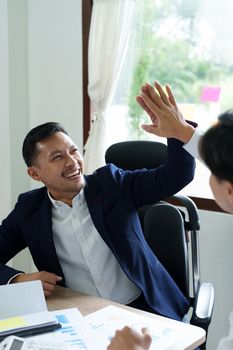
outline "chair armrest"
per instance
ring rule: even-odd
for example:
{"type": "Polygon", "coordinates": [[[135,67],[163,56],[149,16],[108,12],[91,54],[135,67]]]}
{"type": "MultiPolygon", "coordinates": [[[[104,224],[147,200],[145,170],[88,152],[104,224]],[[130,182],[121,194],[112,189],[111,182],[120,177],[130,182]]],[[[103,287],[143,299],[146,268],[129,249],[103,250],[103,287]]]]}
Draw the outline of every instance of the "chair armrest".
{"type": "Polygon", "coordinates": [[[192,324],[200,327],[204,329],[207,334],[209,324],[210,324],[212,316],[214,303],[214,288],[212,284],[210,283],[202,283],[199,287],[197,293],[195,297],[195,302],[193,308],[193,313],[190,322],[192,324]]]}
{"type": "Polygon", "coordinates": [[[184,206],[187,210],[189,218],[189,230],[200,230],[200,224],[198,214],[198,210],[195,203],[192,199],[187,196],[179,194],[176,194],[169,198],[173,198],[179,203],[175,203],[179,206],[179,205],[184,206]]]}

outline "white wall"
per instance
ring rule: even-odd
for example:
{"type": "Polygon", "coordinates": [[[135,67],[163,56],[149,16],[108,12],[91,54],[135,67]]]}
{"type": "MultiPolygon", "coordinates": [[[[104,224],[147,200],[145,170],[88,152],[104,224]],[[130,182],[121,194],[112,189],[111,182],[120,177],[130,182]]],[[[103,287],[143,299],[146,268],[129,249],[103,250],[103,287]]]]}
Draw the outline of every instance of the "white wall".
{"type": "Polygon", "coordinates": [[[27,1],[25,0],[16,1],[12,0],[7,0],[8,8],[8,68],[9,80],[8,84],[9,104],[9,122],[10,130],[9,141],[10,145],[11,189],[11,201],[14,202],[19,193],[28,189],[29,181],[21,154],[21,150],[23,138],[30,127],[28,111],[28,106],[29,102],[28,97],[28,91],[27,46],[27,1]]]}
{"type": "Polygon", "coordinates": [[[8,17],[7,0],[0,0],[0,78],[0,123],[1,126],[0,131],[0,162],[2,170],[0,172],[0,196],[1,200],[0,207],[0,218],[5,216],[9,211],[11,207],[11,179],[10,156],[10,130],[9,122],[10,124],[9,113],[9,88],[8,83],[9,79],[8,70],[8,17]]]}
{"type": "Polygon", "coordinates": [[[81,18],[81,0],[0,0],[0,39],[1,58],[0,71],[1,75],[0,84],[1,99],[3,102],[0,106],[0,116],[3,121],[3,129],[1,129],[1,145],[4,150],[4,163],[10,159],[10,176],[6,176],[5,172],[1,172],[0,176],[1,183],[8,183],[4,191],[11,193],[11,206],[20,192],[27,190],[31,186],[21,154],[22,143],[26,134],[32,127],[47,121],[57,121],[63,123],[82,151],[83,140],[82,135],[82,41],[81,18]]]}
{"type": "Polygon", "coordinates": [[[39,123],[49,121],[58,121],[63,123],[76,141],[81,149],[83,144],[82,137],[82,37],[81,14],[81,0],[28,0],[28,70],[29,92],[29,105],[30,127],[39,123]]]}
{"type": "Polygon", "coordinates": [[[200,232],[200,250],[201,272],[201,278],[203,282],[212,282],[215,287],[215,303],[212,322],[210,326],[208,338],[207,350],[215,350],[219,339],[224,336],[227,336],[229,331],[229,323],[228,318],[229,314],[233,309],[233,275],[232,271],[233,261],[233,256],[232,252],[233,246],[233,215],[222,213],[209,212],[200,210],[199,213],[201,229],[200,232]]]}

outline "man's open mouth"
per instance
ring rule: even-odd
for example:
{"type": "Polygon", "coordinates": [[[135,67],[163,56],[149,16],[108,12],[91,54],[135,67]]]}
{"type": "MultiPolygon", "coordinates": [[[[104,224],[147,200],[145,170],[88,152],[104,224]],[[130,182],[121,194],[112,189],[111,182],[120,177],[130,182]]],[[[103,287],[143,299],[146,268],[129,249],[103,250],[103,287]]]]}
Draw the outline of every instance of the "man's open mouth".
{"type": "Polygon", "coordinates": [[[76,169],[76,170],[71,173],[70,173],[66,175],[65,174],[65,178],[70,179],[74,178],[80,175],[81,173],[81,169],[76,169]]]}

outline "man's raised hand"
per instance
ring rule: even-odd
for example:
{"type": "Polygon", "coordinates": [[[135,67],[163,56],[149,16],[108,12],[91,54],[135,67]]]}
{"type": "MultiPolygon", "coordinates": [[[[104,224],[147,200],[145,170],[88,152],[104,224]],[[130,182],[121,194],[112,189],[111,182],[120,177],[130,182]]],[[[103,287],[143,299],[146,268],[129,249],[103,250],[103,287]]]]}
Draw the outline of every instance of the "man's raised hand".
{"type": "Polygon", "coordinates": [[[169,138],[172,137],[177,139],[185,143],[189,141],[192,136],[194,132],[194,127],[187,123],[184,119],[182,114],[178,108],[175,98],[170,87],[166,84],[166,93],[163,89],[161,85],[157,82],[155,82],[153,87],[148,83],[142,86],[140,94],[136,98],[137,101],[142,108],[146,111],[149,116],[151,120],[152,124],[144,124],[141,126],[146,132],[154,134],[158,136],[169,138]]]}

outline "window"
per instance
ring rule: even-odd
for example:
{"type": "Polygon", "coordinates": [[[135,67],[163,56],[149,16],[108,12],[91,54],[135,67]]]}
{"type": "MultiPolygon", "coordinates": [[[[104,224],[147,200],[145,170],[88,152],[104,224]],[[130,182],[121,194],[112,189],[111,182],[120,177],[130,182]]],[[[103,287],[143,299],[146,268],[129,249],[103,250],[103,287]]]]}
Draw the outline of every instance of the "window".
{"type": "MultiPolygon", "coordinates": [[[[135,98],[139,91],[141,85],[147,81],[152,83],[156,79],[162,84],[170,83],[180,108],[186,118],[196,121],[201,129],[205,130],[216,121],[217,116],[223,111],[232,107],[230,92],[233,87],[233,68],[232,63],[233,39],[230,18],[233,8],[233,3],[225,1],[225,6],[216,1],[210,0],[203,2],[199,0],[182,0],[173,2],[165,0],[136,1],[135,20],[127,58],[124,65],[119,83],[109,113],[111,120],[112,142],[125,139],[154,139],[153,135],[147,134],[138,127],[140,123],[149,119],[136,103],[135,98]]],[[[208,183],[209,171],[197,161],[197,180],[193,182],[191,186],[186,189],[186,193],[191,189],[192,194],[196,195],[202,191],[202,195],[212,198],[212,196],[208,183]]]]}
{"type": "MultiPolygon", "coordinates": [[[[233,67],[232,63],[233,51],[233,28],[231,24],[231,16],[233,8],[233,3],[227,0],[219,2],[215,0],[180,0],[172,2],[168,0],[141,0],[135,2],[134,26],[131,37],[128,52],[111,106],[108,112],[110,128],[108,132],[111,136],[112,143],[129,139],[150,139],[154,137],[139,129],[139,125],[148,119],[147,115],[140,109],[135,100],[142,84],[148,81],[152,83],[156,79],[162,84],[170,84],[176,97],[179,106],[186,118],[196,121],[201,129],[205,130],[215,122],[219,113],[232,107],[231,96],[233,85],[233,67]]],[[[211,197],[211,192],[208,186],[208,170],[203,166],[198,164],[196,187],[193,192],[196,197],[196,191],[202,191],[202,196],[211,197]]]]}

